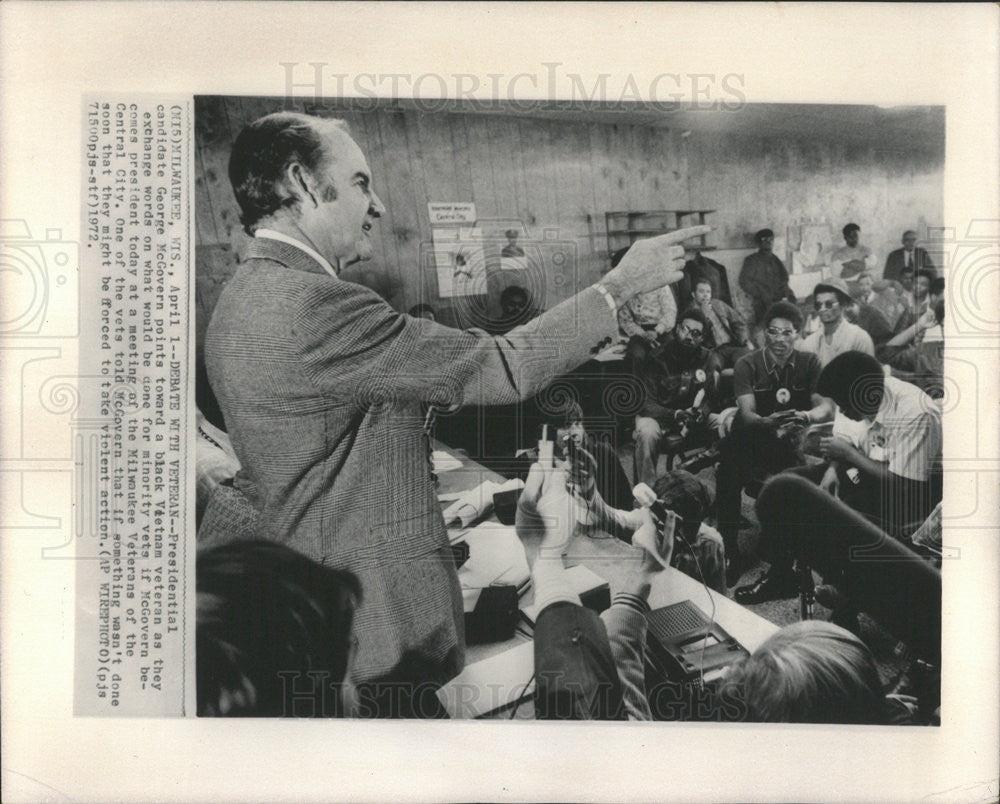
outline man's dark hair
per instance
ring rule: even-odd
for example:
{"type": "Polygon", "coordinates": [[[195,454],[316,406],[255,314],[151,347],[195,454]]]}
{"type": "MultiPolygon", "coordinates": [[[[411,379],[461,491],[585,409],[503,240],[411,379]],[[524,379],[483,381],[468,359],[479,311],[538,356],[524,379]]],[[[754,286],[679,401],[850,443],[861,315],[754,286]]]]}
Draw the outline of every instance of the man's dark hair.
{"type": "MultiPolygon", "coordinates": [[[[246,233],[252,236],[259,220],[273,214],[282,208],[294,206],[298,200],[285,185],[284,172],[290,164],[297,162],[311,172],[317,172],[324,158],[322,125],[330,124],[346,131],[344,124],[337,120],[316,118],[294,112],[276,112],[260,118],[243,128],[232,147],[229,164],[229,178],[241,212],[240,219],[246,233]]],[[[324,200],[331,201],[337,196],[331,184],[324,187],[324,200]]]]}
{"type": "Polygon", "coordinates": [[[834,357],[823,369],[817,381],[816,393],[832,399],[849,417],[851,412],[857,413],[861,417],[873,415],[878,411],[884,395],[885,379],[882,366],[873,356],[857,351],[848,351],[834,357]]]}
{"type": "Polygon", "coordinates": [[[787,301],[782,300],[773,303],[767,310],[762,321],[764,327],[768,327],[773,319],[780,318],[790,321],[797,330],[801,329],[803,322],[803,317],[801,312],[797,306],[787,301]]]}
{"type": "Polygon", "coordinates": [[[330,569],[280,544],[264,541],[235,541],[200,551],[196,561],[197,591],[197,710],[199,715],[260,716],[335,716],[341,714],[340,686],[346,674],[352,642],[353,611],[362,594],[357,578],[348,572],[330,569]],[[311,703],[301,699],[306,688],[316,695],[311,703]],[[294,690],[298,705],[294,712],[288,704],[294,690]]]}
{"type": "Polygon", "coordinates": [[[934,282],[937,277],[936,273],[930,269],[924,268],[918,269],[915,274],[915,277],[925,277],[928,281],[929,285],[934,282]]]}
{"type": "Polygon", "coordinates": [[[846,236],[848,234],[852,232],[860,232],[861,229],[860,226],[854,223],[849,223],[842,228],[842,234],[846,236]]]}
{"type": "Polygon", "coordinates": [[[939,296],[943,294],[945,289],[945,281],[944,277],[935,277],[930,282],[928,292],[936,296],[939,296]]]}
{"type": "Polygon", "coordinates": [[[712,290],[714,296],[714,286],[711,279],[706,276],[702,275],[697,277],[693,283],[692,289],[697,289],[697,287],[703,284],[707,284],[712,290]]]}
{"type": "Polygon", "coordinates": [[[677,514],[681,519],[685,537],[694,539],[713,502],[713,496],[711,490],[701,479],[685,470],[678,469],[670,471],[663,475],[658,476],[653,486],[653,490],[659,500],[670,510],[677,514]]]}
{"type": "Polygon", "coordinates": [[[912,265],[909,266],[904,266],[900,268],[899,276],[902,276],[904,274],[913,274],[915,270],[912,265]]]}
{"type": "Polygon", "coordinates": [[[765,228],[760,230],[755,233],[754,238],[755,242],[760,243],[764,239],[768,237],[774,238],[774,234],[772,230],[768,228],[765,228]]]}
{"type": "Polygon", "coordinates": [[[706,316],[701,310],[695,307],[689,307],[678,316],[677,322],[681,323],[686,320],[692,320],[701,323],[702,327],[707,335],[709,331],[709,324],[706,316]]]}

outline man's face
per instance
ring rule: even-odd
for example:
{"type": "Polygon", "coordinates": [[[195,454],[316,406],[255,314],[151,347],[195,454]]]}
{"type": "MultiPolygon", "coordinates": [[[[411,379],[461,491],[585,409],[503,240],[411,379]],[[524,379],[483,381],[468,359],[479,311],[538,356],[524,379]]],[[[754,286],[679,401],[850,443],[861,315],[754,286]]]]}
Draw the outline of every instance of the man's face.
{"type": "Polygon", "coordinates": [[[708,304],[712,297],[712,288],[710,283],[702,282],[697,285],[694,292],[694,298],[697,304],[703,306],[708,304]]]}
{"type": "Polygon", "coordinates": [[[765,236],[758,239],[759,249],[762,251],[767,252],[771,252],[773,247],[773,236],[765,236]]]}
{"type": "Polygon", "coordinates": [[[774,358],[782,362],[790,356],[798,333],[792,321],[778,317],[771,320],[765,328],[765,347],[774,358]]]}
{"type": "Polygon", "coordinates": [[[858,230],[851,230],[844,234],[844,238],[847,245],[852,248],[857,246],[859,241],[859,234],[858,230]]]}
{"type": "Polygon", "coordinates": [[[585,429],[582,421],[577,420],[570,423],[565,427],[559,428],[557,432],[557,437],[560,442],[564,443],[571,440],[578,447],[583,445],[585,433],[585,429]]]}
{"type": "Polygon", "coordinates": [[[695,349],[701,345],[704,337],[704,329],[703,324],[699,321],[691,319],[684,319],[678,323],[676,330],[676,334],[681,344],[690,349],[695,349]]]}
{"type": "Polygon", "coordinates": [[[899,277],[899,281],[905,291],[909,292],[913,290],[914,284],[914,275],[912,271],[910,272],[902,272],[899,277]]]}
{"type": "Polygon", "coordinates": [[[925,276],[916,276],[915,283],[915,294],[918,299],[923,299],[927,294],[929,287],[930,280],[925,276]]]}
{"type": "Polygon", "coordinates": [[[342,266],[371,258],[373,253],[370,231],[374,222],[386,209],[372,188],[370,170],[361,149],[345,132],[331,128],[324,136],[324,152],[323,175],[315,177],[319,181],[323,181],[327,190],[319,200],[320,207],[316,210],[320,230],[315,236],[320,251],[328,259],[342,266]]]}
{"type": "Polygon", "coordinates": [[[842,308],[840,300],[837,294],[832,292],[821,291],[815,295],[815,307],[820,321],[824,324],[829,324],[838,321],[842,315],[842,308]]]}
{"type": "Polygon", "coordinates": [[[863,276],[858,281],[858,287],[862,294],[866,296],[871,292],[873,285],[873,279],[869,276],[863,276]]]}
{"type": "Polygon", "coordinates": [[[910,251],[914,249],[917,240],[916,233],[907,232],[902,238],[902,242],[905,250],[910,251]]]}

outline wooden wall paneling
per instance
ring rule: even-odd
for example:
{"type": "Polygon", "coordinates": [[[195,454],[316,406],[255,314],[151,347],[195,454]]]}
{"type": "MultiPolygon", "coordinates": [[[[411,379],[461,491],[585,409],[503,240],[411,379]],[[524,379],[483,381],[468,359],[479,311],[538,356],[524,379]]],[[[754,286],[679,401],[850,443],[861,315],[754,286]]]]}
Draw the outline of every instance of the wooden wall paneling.
{"type": "Polygon", "coordinates": [[[600,277],[605,261],[602,253],[606,250],[606,243],[603,211],[597,201],[596,183],[591,153],[589,126],[585,120],[573,121],[569,134],[573,144],[573,150],[577,157],[575,161],[579,177],[581,211],[583,215],[582,225],[585,232],[578,241],[577,259],[578,266],[576,271],[580,287],[593,283],[600,277]]]}
{"type": "Polygon", "coordinates": [[[489,127],[492,121],[484,116],[466,115],[462,117],[467,141],[467,149],[463,155],[458,155],[468,162],[473,188],[473,192],[478,218],[486,220],[499,218],[502,213],[499,205],[494,181],[489,140],[489,127]]]}
{"type": "Polygon", "coordinates": [[[411,246],[411,261],[404,269],[406,280],[404,287],[407,293],[403,300],[402,311],[407,310],[415,304],[427,297],[435,283],[429,282],[424,267],[425,256],[424,252],[431,242],[431,229],[427,204],[430,199],[426,181],[425,157],[420,136],[418,120],[422,113],[412,110],[404,113],[401,118],[405,147],[405,157],[409,164],[409,173],[413,196],[412,212],[417,226],[411,246]]]}
{"type": "Polygon", "coordinates": [[[196,145],[194,170],[195,180],[195,205],[196,245],[218,245],[221,241],[216,225],[216,219],[210,194],[207,192],[205,170],[202,154],[204,149],[202,145],[196,145]]]}
{"type": "MultiPolygon", "coordinates": [[[[523,191],[523,221],[532,239],[541,238],[545,229],[558,228],[558,208],[555,170],[547,141],[546,122],[528,118],[516,119],[516,134],[512,133],[513,145],[517,150],[519,169],[523,191]]],[[[546,307],[551,307],[554,300],[547,285],[543,283],[546,307]]]]}
{"type": "MultiPolygon", "coordinates": [[[[388,284],[377,291],[399,310],[408,299],[419,297],[419,290],[413,287],[420,281],[418,267],[420,240],[420,228],[418,206],[419,199],[414,187],[414,179],[407,150],[405,112],[379,109],[374,115],[381,148],[381,160],[388,183],[392,201],[387,228],[395,245],[396,261],[389,270],[378,272],[388,284]]],[[[425,206],[422,215],[427,216],[425,206]]],[[[425,197],[421,190],[419,198],[425,197]]]]}
{"type": "MultiPolygon", "coordinates": [[[[426,202],[464,202],[472,199],[463,195],[457,173],[457,157],[453,150],[451,131],[453,115],[426,113],[416,113],[414,117],[415,131],[421,154],[422,183],[426,202]]],[[[424,242],[421,257],[422,285],[422,297],[416,300],[431,304],[439,313],[452,307],[451,299],[441,299],[438,293],[436,267],[432,247],[432,228],[428,226],[429,232],[424,242]]],[[[427,215],[425,206],[421,213],[427,215]]]]}
{"type": "Polygon", "coordinates": [[[387,210],[372,229],[373,255],[372,260],[349,267],[345,273],[345,277],[369,285],[380,286],[380,282],[372,278],[381,275],[388,278],[398,275],[400,258],[392,228],[397,206],[393,200],[399,193],[399,188],[393,186],[394,176],[388,171],[377,116],[376,110],[351,112],[341,115],[349,124],[353,137],[365,155],[372,174],[373,186],[387,210]]]}
{"type": "Polygon", "coordinates": [[[591,241],[592,223],[596,216],[594,208],[593,188],[590,179],[590,145],[586,127],[576,120],[570,120],[560,125],[560,140],[565,160],[565,177],[563,185],[566,189],[565,202],[569,216],[570,236],[567,240],[572,243],[576,264],[557,270],[556,276],[562,275],[563,279],[559,287],[561,299],[567,298],[595,281],[600,276],[591,241]]]}
{"type": "MultiPolygon", "coordinates": [[[[545,121],[546,142],[551,168],[555,198],[555,234],[559,240],[573,243],[578,249],[578,238],[583,232],[581,225],[583,217],[579,210],[581,190],[579,186],[579,173],[575,165],[565,122],[545,121]]],[[[546,279],[547,306],[551,306],[573,295],[573,288],[567,287],[568,283],[552,272],[547,272],[546,279]]]]}
{"type": "Polygon", "coordinates": [[[609,157],[601,146],[605,138],[604,126],[597,123],[591,123],[586,126],[589,145],[590,169],[592,179],[592,189],[594,198],[596,242],[596,257],[599,261],[600,271],[605,272],[610,266],[607,242],[606,212],[618,209],[611,201],[611,169],[609,157]]]}

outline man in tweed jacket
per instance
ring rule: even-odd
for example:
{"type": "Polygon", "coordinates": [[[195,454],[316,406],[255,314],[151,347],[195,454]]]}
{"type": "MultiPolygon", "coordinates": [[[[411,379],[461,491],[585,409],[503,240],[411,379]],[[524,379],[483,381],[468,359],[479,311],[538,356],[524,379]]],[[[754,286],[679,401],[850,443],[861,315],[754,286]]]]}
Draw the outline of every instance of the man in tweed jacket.
{"type": "Polygon", "coordinates": [[[363,598],[355,619],[358,647],[352,671],[353,680],[440,684],[459,673],[464,663],[462,599],[444,525],[429,471],[421,405],[508,404],[535,394],[546,381],[582,363],[603,339],[617,334],[616,309],[635,294],[680,279],[683,249],[673,243],[705,231],[704,226],[645,241],[598,283],[503,337],[447,328],[429,320],[399,314],[371,290],[337,278],[343,266],[372,257],[369,229],[385,210],[374,190],[365,156],[340,122],[284,112],[263,117],[245,128],[234,143],[229,171],[246,231],[255,237],[243,262],[219,298],[206,338],[206,363],[242,468],[238,484],[256,508],[256,536],[281,542],[329,566],[350,570],[361,580],[363,598]]]}

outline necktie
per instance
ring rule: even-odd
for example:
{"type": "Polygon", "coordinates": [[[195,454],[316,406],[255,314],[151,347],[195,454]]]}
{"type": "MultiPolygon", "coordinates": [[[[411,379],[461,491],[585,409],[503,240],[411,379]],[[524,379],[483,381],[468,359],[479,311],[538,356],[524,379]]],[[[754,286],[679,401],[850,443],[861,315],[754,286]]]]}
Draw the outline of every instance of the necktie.
{"type": "Polygon", "coordinates": [[[913,267],[913,252],[907,250],[906,255],[906,267],[913,267]]]}

